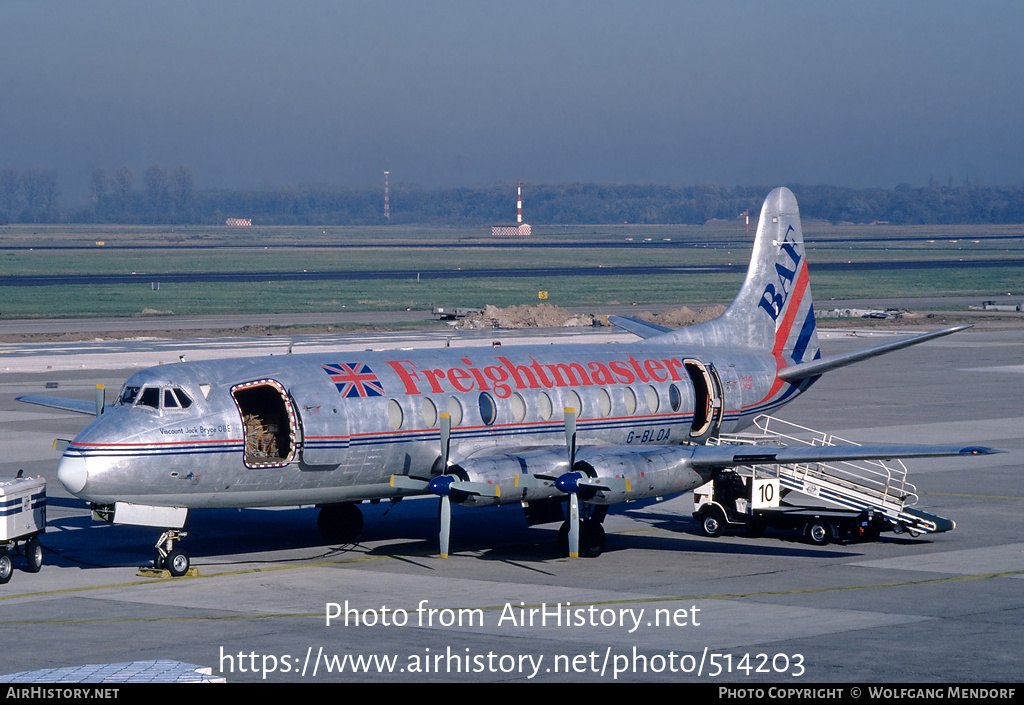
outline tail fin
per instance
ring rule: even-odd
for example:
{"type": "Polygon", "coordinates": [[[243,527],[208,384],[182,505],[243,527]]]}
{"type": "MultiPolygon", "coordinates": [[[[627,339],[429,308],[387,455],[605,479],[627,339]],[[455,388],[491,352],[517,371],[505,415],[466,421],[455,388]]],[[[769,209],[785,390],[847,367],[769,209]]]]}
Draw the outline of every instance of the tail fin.
{"type": "Polygon", "coordinates": [[[675,331],[666,335],[665,339],[680,343],[696,343],[706,345],[732,345],[770,351],[789,365],[813,360],[820,357],[798,206],[795,197],[789,189],[781,187],[773,190],[766,198],[762,208],[747,276],[736,298],[721,316],[711,321],[675,331]]]}

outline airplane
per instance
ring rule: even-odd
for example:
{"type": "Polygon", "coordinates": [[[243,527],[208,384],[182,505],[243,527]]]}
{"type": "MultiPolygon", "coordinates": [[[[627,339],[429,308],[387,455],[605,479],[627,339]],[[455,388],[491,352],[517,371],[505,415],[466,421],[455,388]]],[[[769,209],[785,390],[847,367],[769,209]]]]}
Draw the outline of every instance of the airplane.
{"type": "Polygon", "coordinates": [[[449,554],[451,503],[478,507],[520,502],[531,524],[558,521],[563,555],[597,555],[605,548],[603,521],[611,504],[676,495],[700,486],[725,469],[761,462],[783,463],[986,454],[1000,451],[984,447],[924,446],[745,447],[708,445],[708,438],[748,428],[755,417],[784,407],[830,370],[950,334],[970,326],[953,327],[834,356],[820,356],[798,205],[790,189],[776,188],[764,200],[747,275],[734,302],[715,320],[675,330],[628,317],[612,317],[612,322],[639,336],[639,342],[593,345],[527,345],[515,347],[311,354],[184,362],[144,369],[128,378],[112,405],[29,395],[18,400],[97,415],[65,448],[56,473],[66,490],[90,503],[95,519],[160,528],[155,565],[178,577],[187,573],[191,561],[180,545],[188,512],[198,509],[317,505],[321,535],[331,541],[352,541],[363,531],[359,503],[433,494],[440,498],[440,556],[449,554]]]}

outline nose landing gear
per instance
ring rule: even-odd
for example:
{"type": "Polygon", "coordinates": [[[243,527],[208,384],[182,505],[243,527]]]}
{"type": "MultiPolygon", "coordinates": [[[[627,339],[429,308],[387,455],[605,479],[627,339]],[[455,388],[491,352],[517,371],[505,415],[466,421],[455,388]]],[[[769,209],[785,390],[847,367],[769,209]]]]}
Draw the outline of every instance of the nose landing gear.
{"type": "Polygon", "coordinates": [[[178,529],[168,529],[161,535],[156,544],[156,555],[154,559],[154,569],[166,569],[172,577],[181,577],[187,575],[190,570],[190,558],[184,550],[174,547],[174,542],[182,539],[188,534],[178,529]]]}

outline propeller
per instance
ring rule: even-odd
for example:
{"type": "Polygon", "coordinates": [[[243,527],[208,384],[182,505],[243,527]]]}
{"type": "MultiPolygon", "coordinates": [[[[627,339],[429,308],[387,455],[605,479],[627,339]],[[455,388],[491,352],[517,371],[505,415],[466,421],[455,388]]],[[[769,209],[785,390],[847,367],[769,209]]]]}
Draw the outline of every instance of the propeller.
{"type": "Polygon", "coordinates": [[[529,475],[521,474],[516,476],[516,487],[530,487],[551,486],[568,495],[568,534],[569,556],[574,558],[579,556],[580,522],[580,513],[578,493],[581,485],[588,479],[583,473],[574,470],[577,438],[577,413],[575,408],[564,407],[564,421],[566,444],[568,455],[568,470],[557,477],[550,475],[537,473],[529,475]]]}
{"type": "Polygon", "coordinates": [[[500,489],[498,485],[485,482],[475,482],[461,479],[458,475],[448,472],[448,463],[450,455],[451,427],[451,416],[447,413],[440,413],[440,424],[441,455],[440,462],[442,473],[431,479],[402,475],[391,475],[391,487],[430,493],[440,497],[439,518],[439,551],[441,558],[447,558],[449,554],[451,514],[451,499],[453,495],[473,495],[493,497],[500,497],[500,489]]]}
{"type": "Polygon", "coordinates": [[[576,470],[577,430],[577,413],[575,408],[565,408],[565,434],[569,465],[568,471],[557,477],[537,474],[528,479],[524,476],[527,486],[539,482],[552,481],[556,489],[568,495],[568,516],[566,522],[568,526],[568,551],[570,559],[579,557],[579,548],[582,530],[582,517],[580,507],[580,493],[589,498],[599,491],[630,492],[631,488],[628,479],[619,477],[591,477],[583,470],[576,470]]]}
{"type": "Polygon", "coordinates": [[[449,548],[451,511],[450,503],[451,499],[452,485],[456,478],[447,474],[450,451],[451,421],[450,414],[442,412],[440,416],[441,464],[442,475],[432,480],[427,489],[440,497],[439,555],[443,559],[448,558],[449,548]]]}
{"type": "Polygon", "coordinates": [[[578,496],[580,473],[574,471],[577,435],[576,426],[576,409],[568,407],[564,409],[566,444],[568,449],[569,471],[557,478],[555,482],[556,488],[569,495],[569,515],[567,519],[569,527],[568,535],[569,551],[569,558],[577,558],[579,554],[580,520],[579,500],[578,496]]]}

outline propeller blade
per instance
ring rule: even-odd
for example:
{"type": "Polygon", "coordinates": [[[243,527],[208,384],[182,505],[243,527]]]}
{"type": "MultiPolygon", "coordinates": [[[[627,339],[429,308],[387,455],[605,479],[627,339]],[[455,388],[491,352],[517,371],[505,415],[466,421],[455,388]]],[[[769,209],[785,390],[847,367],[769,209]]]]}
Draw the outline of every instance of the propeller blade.
{"type": "Polygon", "coordinates": [[[440,499],[440,522],[439,551],[441,559],[446,559],[449,554],[450,526],[451,518],[451,509],[450,496],[446,495],[442,495],[440,499]]]}
{"type": "Polygon", "coordinates": [[[443,411],[440,415],[441,462],[441,473],[447,472],[448,462],[450,454],[451,426],[451,415],[443,411]]]}
{"type": "Polygon", "coordinates": [[[429,484],[429,480],[405,475],[391,475],[390,486],[397,489],[403,489],[417,491],[424,491],[428,489],[429,484]]]}
{"type": "Polygon", "coordinates": [[[576,408],[566,407],[564,411],[566,443],[568,449],[569,467],[569,471],[572,471],[575,460],[576,448],[576,408]]]}
{"type": "Polygon", "coordinates": [[[597,490],[617,492],[631,492],[631,484],[628,479],[615,477],[600,477],[596,478],[584,477],[577,480],[577,485],[587,487],[593,490],[597,490]]]}
{"type": "MultiPolygon", "coordinates": [[[[441,412],[439,426],[441,447],[440,466],[441,474],[424,484],[423,490],[439,496],[439,553],[441,558],[446,559],[449,553],[451,514],[451,495],[453,487],[457,480],[456,476],[447,474],[450,455],[451,427],[451,418],[449,413],[441,412]]],[[[395,477],[391,479],[394,484],[395,477]]]]}
{"type": "Polygon", "coordinates": [[[450,485],[452,490],[469,495],[473,495],[489,497],[500,497],[500,486],[492,483],[457,480],[450,485]]]}
{"type": "Polygon", "coordinates": [[[569,525],[568,539],[569,547],[569,558],[578,558],[579,554],[580,526],[580,519],[579,502],[577,494],[574,493],[569,495],[569,515],[568,519],[569,525]]]}
{"type": "Polygon", "coordinates": [[[97,417],[103,414],[105,407],[105,386],[102,384],[97,384],[95,392],[96,414],[97,417]]]}

